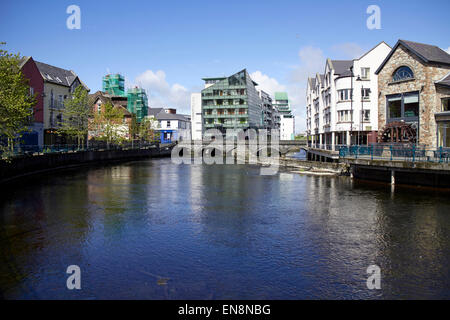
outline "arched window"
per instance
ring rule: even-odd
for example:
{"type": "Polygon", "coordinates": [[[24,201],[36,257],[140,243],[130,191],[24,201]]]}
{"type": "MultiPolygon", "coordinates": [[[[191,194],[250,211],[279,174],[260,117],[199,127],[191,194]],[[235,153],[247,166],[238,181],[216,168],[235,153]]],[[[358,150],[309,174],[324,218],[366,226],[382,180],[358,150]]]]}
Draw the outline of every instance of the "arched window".
{"type": "Polygon", "coordinates": [[[414,75],[412,71],[409,67],[405,66],[401,66],[403,67],[399,67],[395,72],[393,76],[393,80],[394,82],[399,81],[411,79],[415,78],[414,77],[414,75]]]}

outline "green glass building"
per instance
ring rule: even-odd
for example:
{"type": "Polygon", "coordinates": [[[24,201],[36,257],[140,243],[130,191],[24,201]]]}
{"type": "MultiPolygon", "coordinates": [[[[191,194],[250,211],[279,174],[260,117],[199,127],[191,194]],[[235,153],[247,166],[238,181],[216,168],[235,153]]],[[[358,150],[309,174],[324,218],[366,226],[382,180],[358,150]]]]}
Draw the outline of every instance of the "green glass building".
{"type": "Polygon", "coordinates": [[[203,131],[214,128],[230,135],[234,135],[239,131],[244,129],[253,128],[258,129],[262,127],[263,121],[262,103],[256,88],[257,84],[250,77],[245,69],[229,77],[207,78],[202,78],[205,82],[205,89],[202,90],[202,103],[203,131]]]}

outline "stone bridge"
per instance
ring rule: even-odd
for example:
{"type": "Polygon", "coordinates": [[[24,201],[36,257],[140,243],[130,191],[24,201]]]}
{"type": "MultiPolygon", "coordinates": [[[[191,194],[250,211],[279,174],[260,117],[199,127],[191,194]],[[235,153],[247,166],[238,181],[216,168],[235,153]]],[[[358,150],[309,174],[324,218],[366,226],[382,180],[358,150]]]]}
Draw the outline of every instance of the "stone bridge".
{"type": "MultiPolygon", "coordinates": [[[[244,142],[238,142],[235,140],[224,140],[222,143],[214,140],[186,140],[178,143],[176,147],[180,153],[188,152],[189,153],[195,152],[197,154],[207,152],[212,153],[220,149],[224,154],[229,155],[238,150],[238,147],[244,147],[244,142]]],[[[277,152],[281,156],[291,153],[300,152],[301,149],[308,151],[307,141],[297,140],[279,140],[278,143],[271,144],[270,142],[258,144],[255,140],[246,140],[245,143],[245,148],[251,152],[256,152],[256,156],[259,156],[261,152],[266,151],[270,153],[277,152]]]]}

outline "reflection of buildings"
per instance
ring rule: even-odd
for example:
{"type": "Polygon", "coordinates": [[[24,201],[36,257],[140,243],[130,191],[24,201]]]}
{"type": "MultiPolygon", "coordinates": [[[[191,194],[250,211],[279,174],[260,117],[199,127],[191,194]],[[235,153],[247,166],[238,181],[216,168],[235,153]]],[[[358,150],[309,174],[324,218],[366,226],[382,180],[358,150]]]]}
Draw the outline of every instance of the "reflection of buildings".
{"type": "MultiPolygon", "coordinates": [[[[399,40],[376,72],[378,78],[379,94],[378,98],[379,108],[378,119],[380,128],[392,122],[401,122],[412,123],[417,130],[417,143],[434,147],[450,147],[450,110],[449,106],[450,96],[450,55],[443,50],[435,46],[407,41],[399,40]]],[[[400,140],[402,133],[393,134],[391,136],[393,142],[400,140]]]]}

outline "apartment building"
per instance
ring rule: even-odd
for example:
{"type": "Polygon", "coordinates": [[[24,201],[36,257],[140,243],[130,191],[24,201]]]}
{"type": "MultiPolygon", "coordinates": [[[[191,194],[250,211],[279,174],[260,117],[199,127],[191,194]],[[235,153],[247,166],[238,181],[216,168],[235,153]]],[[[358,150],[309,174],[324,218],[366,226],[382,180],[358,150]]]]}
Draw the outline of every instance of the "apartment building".
{"type": "Polygon", "coordinates": [[[62,119],[62,113],[64,109],[64,100],[72,94],[79,85],[82,85],[86,90],[90,90],[79,78],[75,72],[40,62],[35,61],[37,67],[44,81],[44,99],[43,103],[44,133],[44,145],[63,144],[67,143],[65,137],[57,133],[62,119]]]}
{"type": "Polygon", "coordinates": [[[227,135],[236,136],[238,131],[253,128],[257,129],[263,127],[263,117],[262,102],[256,89],[257,83],[252,80],[246,69],[241,71],[228,77],[208,78],[202,78],[205,82],[205,89],[201,91],[203,126],[203,133],[208,129],[218,129],[223,133],[227,133],[227,135]]]}
{"type": "Polygon", "coordinates": [[[288,95],[286,92],[275,92],[275,97],[273,106],[278,112],[279,119],[280,139],[283,140],[294,140],[295,136],[295,118],[291,110],[289,102],[288,95]]]}
{"type": "Polygon", "coordinates": [[[375,72],[392,49],[384,42],[382,42],[357,59],[351,60],[326,60],[323,74],[317,74],[312,78],[308,78],[306,94],[306,104],[307,132],[309,143],[321,149],[336,150],[338,145],[361,144],[376,143],[378,128],[378,81],[375,72]]]}

